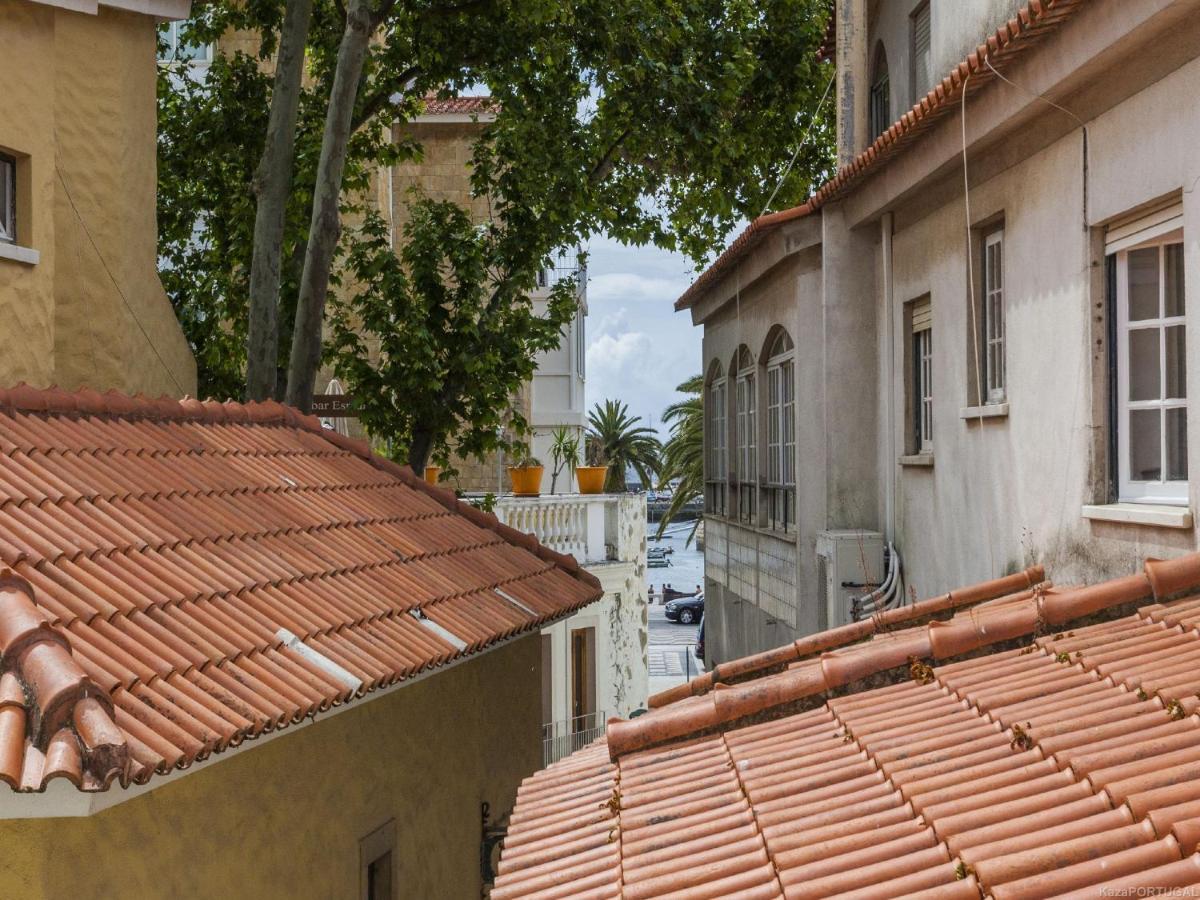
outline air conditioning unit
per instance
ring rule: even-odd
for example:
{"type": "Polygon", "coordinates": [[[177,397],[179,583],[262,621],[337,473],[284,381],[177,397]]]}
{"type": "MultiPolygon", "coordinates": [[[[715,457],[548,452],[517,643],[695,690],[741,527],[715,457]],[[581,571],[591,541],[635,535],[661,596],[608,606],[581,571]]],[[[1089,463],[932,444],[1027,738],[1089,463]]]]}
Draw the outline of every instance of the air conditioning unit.
{"type": "Polygon", "coordinates": [[[852,621],[853,600],[869,593],[879,586],[885,576],[884,561],[884,541],[881,533],[851,529],[822,531],[818,534],[816,548],[821,596],[821,605],[826,615],[825,627],[832,628],[852,621]]]}

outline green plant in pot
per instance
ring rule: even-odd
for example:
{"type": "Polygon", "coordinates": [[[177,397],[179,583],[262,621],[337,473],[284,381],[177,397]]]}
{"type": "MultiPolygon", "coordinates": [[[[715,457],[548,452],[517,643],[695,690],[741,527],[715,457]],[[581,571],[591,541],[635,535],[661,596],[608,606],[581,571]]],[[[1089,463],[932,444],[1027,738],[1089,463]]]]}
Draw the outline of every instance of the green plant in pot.
{"type": "Polygon", "coordinates": [[[578,463],[580,444],[578,434],[566,426],[559,425],[552,433],[551,457],[553,461],[551,475],[550,493],[555,495],[557,479],[565,469],[568,473],[568,477],[575,474],[578,463]]]}
{"type": "Polygon", "coordinates": [[[603,442],[591,436],[586,442],[585,457],[586,465],[576,467],[575,473],[579,484],[579,490],[581,494],[598,494],[603,493],[609,467],[609,463],[605,450],[603,442]]]}
{"type": "Polygon", "coordinates": [[[544,467],[538,459],[528,456],[524,456],[513,466],[508,469],[513,489],[513,494],[517,496],[540,496],[540,488],[544,467]]]}

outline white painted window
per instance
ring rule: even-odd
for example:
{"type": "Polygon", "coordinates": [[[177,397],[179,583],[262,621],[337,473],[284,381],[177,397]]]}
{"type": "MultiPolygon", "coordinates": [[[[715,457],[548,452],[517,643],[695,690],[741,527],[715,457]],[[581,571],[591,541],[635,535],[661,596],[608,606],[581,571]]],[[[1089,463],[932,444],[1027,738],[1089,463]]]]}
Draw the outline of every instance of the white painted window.
{"type": "Polygon", "coordinates": [[[166,46],[160,48],[158,63],[188,63],[204,65],[212,62],[213,48],[211,44],[196,44],[189,41],[187,35],[188,24],[184,22],[169,22],[159,27],[160,42],[166,46]]]}
{"type": "Polygon", "coordinates": [[[15,243],[17,238],[16,225],[16,159],[0,153],[0,241],[15,243]]]}
{"type": "Polygon", "coordinates": [[[757,488],[757,412],[756,379],[754,361],[748,349],[743,346],[738,352],[735,389],[736,474],[738,482],[737,501],[739,519],[753,523],[755,516],[755,504],[757,488]]]}
{"type": "Polygon", "coordinates": [[[930,90],[932,80],[930,3],[926,0],[910,16],[910,50],[911,72],[911,90],[914,104],[930,90]]]}
{"type": "Polygon", "coordinates": [[[767,497],[766,510],[769,526],[779,530],[789,530],[795,526],[795,425],[794,346],[788,334],[780,329],[769,350],[766,369],[767,379],[767,422],[768,438],[767,455],[768,469],[765,489],[767,497]]]}
{"type": "MultiPolygon", "coordinates": [[[[1187,503],[1188,494],[1185,294],[1182,229],[1173,229],[1116,252],[1116,337],[1117,443],[1120,500],[1166,503],[1187,503]]],[[[1170,220],[1163,227],[1176,224],[1170,220]]]]}
{"type": "Polygon", "coordinates": [[[914,452],[924,454],[933,452],[933,398],[932,375],[933,357],[931,305],[929,299],[914,302],[911,313],[912,373],[911,405],[913,412],[913,434],[914,452]]]}
{"type": "Polygon", "coordinates": [[[983,354],[985,396],[988,402],[995,403],[1004,401],[1006,394],[1005,315],[1003,275],[1003,230],[996,230],[986,235],[983,241],[982,302],[983,354]]]}
{"type": "Polygon", "coordinates": [[[727,511],[726,497],[727,477],[727,383],[723,369],[718,362],[713,368],[706,390],[707,397],[705,410],[707,451],[706,456],[706,511],[719,515],[725,515],[727,511]]]}

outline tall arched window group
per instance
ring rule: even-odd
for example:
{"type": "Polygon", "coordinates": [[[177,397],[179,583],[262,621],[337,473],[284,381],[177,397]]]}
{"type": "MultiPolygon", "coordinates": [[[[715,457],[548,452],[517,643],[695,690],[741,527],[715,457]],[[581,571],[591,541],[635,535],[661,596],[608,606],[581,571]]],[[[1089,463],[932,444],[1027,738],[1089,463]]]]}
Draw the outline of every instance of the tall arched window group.
{"type": "Polygon", "coordinates": [[[748,524],[784,531],[795,529],[795,349],[792,339],[781,326],[772,329],[757,359],[746,345],[739,346],[727,369],[718,359],[710,365],[705,384],[706,512],[720,516],[733,516],[748,524]]]}

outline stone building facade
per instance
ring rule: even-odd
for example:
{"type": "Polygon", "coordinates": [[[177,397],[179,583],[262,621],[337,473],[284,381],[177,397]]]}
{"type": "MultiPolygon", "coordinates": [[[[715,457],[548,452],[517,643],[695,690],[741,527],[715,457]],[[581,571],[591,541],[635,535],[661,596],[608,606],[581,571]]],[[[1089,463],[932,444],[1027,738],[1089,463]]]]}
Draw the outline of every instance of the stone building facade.
{"type": "MultiPolygon", "coordinates": [[[[1194,524],[1200,431],[1186,399],[1200,390],[1200,354],[1187,339],[1200,289],[1200,209],[1192,189],[1200,175],[1192,149],[1200,135],[1191,99],[1200,86],[1200,33],[1190,25],[1200,8],[1194,0],[1062,0],[1022,6],[1013,0],[937,0],[889,3],[839,0],[837,8],[838,174],[803,207],[757,220],[679,301],[704,331],[708,416],[708,645],[713,660],[737,657],[835,623],[849,611],[832,603],[821,543],[846,533],[893,544],[903,564],[903,597],[924,597],[1041,562],[1058,581],[1126,573],[1135,560],[1197,548],[1194,524]],[[793,519],[783,528],[765,515],[772,452],[785,453],[796,498],[793,519]],[[784,329],[795,348],[788,374],[791,402],[773,402],[767,383],[773,360],[765,335],[784,329]],[[756,417],[739,416],[738,377],[756,379],[756,417]],[[745,479],[760,506],[750,516],[729,501],[745,479]],[[738,458],[753,420],[756,472],[738,458]]],[[[880,562],[862,572],[864,585],[884,580],[880,562]]]]}

